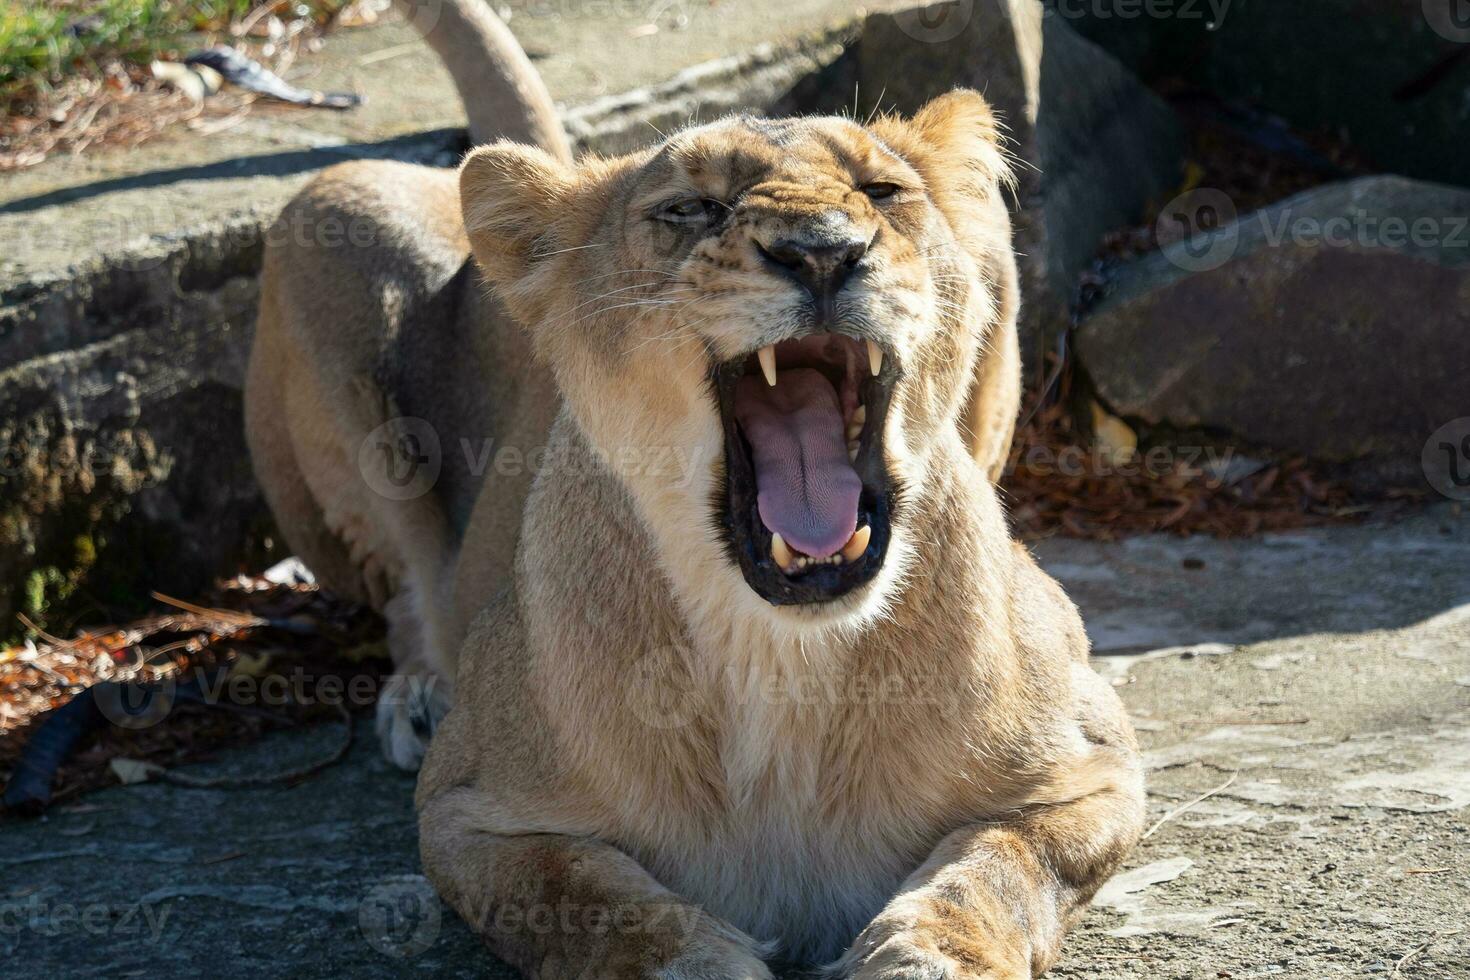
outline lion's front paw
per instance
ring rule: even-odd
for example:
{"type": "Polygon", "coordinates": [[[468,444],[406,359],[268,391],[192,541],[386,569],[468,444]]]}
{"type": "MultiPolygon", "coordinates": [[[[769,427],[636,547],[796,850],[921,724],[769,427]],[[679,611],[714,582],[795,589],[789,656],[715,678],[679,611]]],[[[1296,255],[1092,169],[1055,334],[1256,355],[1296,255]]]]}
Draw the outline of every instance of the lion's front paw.
{"type": "Polygon", "coordinates": [[[845,980],[1032,980],[1028,953],[1007,943],[962,931],[951,932],[910,929],[886,930],[876,924],[859,937],[848,954],[827,972],[845,980]]]}
{"type": "Polygon", "coordinates": [[[409,771],[417,771],[436,727],[448,709],[448,700],[432,675],[395,673],[389,677],[380,695],[376,708],[376,729],[384,755],[392,764],[409,771]]]}
{"type": "Polygon", "coordinates": [[[652,976],[657,980],[773,980],[773,974],[765,963],[747,950],[733,943],[700,944],[686,949],[672,960],[658,968],[652,976]]]}

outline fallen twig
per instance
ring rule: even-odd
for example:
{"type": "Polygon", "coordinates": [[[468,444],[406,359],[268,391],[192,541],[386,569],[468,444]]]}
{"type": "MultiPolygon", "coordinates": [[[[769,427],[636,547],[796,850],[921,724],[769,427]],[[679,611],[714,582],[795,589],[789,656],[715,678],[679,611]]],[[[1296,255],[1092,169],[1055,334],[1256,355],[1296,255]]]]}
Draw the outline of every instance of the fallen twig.
{"type": "Polygon", "coordinates": [[[253,627],[265,625],[266,621],[258,617],[229,610],[206,608],[153,590],[149,595],[157,601],[176,607],[196,615],[236,624],[242,627],[253,627]]]}
{"type": "Polygon", "coordinates": [[[1464,930],[1454,929],[1439,932],[1423,943],[1411,950],[1398,960],[1390,976],[1390,980],[1402,976],[1403,967],[1424,953],[1434,944],[1442,939],[1457,935],[1464,930]]]}
{"type": "Polygon", "coordinates": [[[1152,836],[1162,825],[1216,794],[1228,788],[1238,778],[1238,772],[1234,772],[1225,782],[1188,802],[1177,807],[1167,813],[1144,832],[1140,840],[1145,840],[1152,836]]]}
{"type": "Polygon", "coordinates": [[[1179,720],[1177,724],[1188,726],[1210,727],[1217,726],[1291,726],[1309,724],[1311,719],[1303,717],[1273,720],[1269,719],[1233,718],[1219,719],[1179,720]]]}

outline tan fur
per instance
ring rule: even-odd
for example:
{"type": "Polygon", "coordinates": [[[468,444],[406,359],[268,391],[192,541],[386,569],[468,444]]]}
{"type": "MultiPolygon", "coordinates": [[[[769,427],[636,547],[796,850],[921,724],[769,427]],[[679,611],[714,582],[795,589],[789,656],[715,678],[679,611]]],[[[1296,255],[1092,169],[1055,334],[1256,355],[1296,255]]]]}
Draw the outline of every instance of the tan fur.
{"type": "Polygon", "coordinates": [[[423,866],[437,888],[500,955],[531,977],[769,978],[768,957],[827,965],[834,977],[1033,977],[1055,961],[1063,933],[1140,834],[1142,781],[1133,734],[1117,697],[1086,665],[1087,641],[1073,605],[1009,536],[992,481],[1006,453],[1017,406],[1016,283],[993,120],[979,95],[957,91],[908,120],[726,120],[679,134],[647,153],[570,165],[551,152],[503,143],[474,152],[459,173],[459,221],[452,177],[388,164],[353,164],[317,181],[281,219],[363,221],[374,244],[354,250],[296,243],[271,248],[250,383],[250,433],[258,470],[290,540],[333,586],[392,605],[400,670],[427,678],[457,665],[454,700],[425,757],[418,790],[423,866]],[[875,233],[870,272],[850,289],[858,323],[902,368],[884,433],[888,466],[905,487],[883,573],[853,594],[818,607],[772,607],[750,590],[714,527],[711,501],[724,479],[719,417],[707,380],[712,365],[790,335],[795,289],[756,260],[753,242],[823,220],[875,233]],[[544,453],[537,475],[461,474],[409,501],[384,500],[357,469],[361,442],[397,414],[429,419],[449,460],[461,438],[544,453]],[[739,203],[720,233],[689,240],[646,218],[659,201],[691,194],[739,203]],[[878,179],[906,188],[891,202],[871,201],[856,188],[878,179]],[[492,299],[461,267],[468,249],[496,288],[492,299]]]}

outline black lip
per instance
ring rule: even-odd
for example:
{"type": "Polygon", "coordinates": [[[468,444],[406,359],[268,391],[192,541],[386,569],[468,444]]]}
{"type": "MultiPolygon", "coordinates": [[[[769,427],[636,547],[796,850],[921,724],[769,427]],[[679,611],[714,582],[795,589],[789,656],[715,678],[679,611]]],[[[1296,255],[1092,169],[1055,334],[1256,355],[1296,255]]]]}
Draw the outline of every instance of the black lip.
{"type": "Polygon", "coordinates": [[[899,506],[899,488],[887,472],[881,436],[899,373],[893,357],[886,357],[879,377],[866,376],[860,385],[860,397],[867,410],[867,423],[854,467],[862,482],[857,524],[873,528],[868,547],[859,561],[815,566],[794,577],[786,575],[770,556],[771,535],[761,522],[757,508],[756,486],[749,446],[736,421],[733,405],[735,385],[747,372],[748,355],[718,365],[710,375],[719,408],[725,442],[725,480],[715,497],[715,524],[750,588],[773,605],[815,605],[831,602],[870,582],[882,570],[891,538],[891,523],[899,506]]]}

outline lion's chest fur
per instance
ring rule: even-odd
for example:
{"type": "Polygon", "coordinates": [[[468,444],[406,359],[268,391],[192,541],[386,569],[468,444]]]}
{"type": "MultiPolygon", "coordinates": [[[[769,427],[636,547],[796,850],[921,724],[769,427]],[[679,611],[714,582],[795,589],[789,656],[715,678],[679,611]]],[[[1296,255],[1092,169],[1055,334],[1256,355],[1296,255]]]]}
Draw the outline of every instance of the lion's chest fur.
{"type": "Polygon", "coordinates": [[[889,766],[883,756],[881,719],[866,714],[859,723],[838,704],[807,686],[799,697],[752,697],[726,705],[705,776],[718,790],[716,808],[706,800],[667,798],[668,809],[638,818],[625,845],[661,882],[763,941],[774,941],[781,955],[805,962],[826,962],[840,955],[947,830],[938,809],[926,804],[939,793],[931,773],[889,766]]]}

